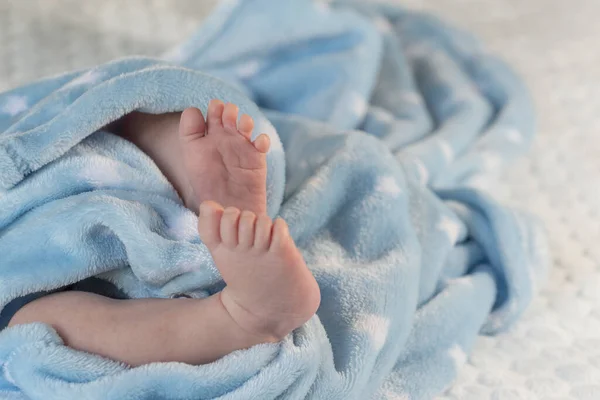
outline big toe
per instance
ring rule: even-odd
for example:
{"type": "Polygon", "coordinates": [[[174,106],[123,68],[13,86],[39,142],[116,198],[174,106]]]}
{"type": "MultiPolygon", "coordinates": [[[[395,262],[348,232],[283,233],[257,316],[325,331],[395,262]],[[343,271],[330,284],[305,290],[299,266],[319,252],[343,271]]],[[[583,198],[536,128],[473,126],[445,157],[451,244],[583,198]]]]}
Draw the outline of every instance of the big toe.
{"type": "Polygon", "coordinates": [[[273,224],[272,235],[270,249],[276,251],[284,249],[290,245],[293,245],[293,240],[290,235],[288,226],[286,222],[281,218],[276,218],[273,224]]]}
{"type": "Polygon", "coordinates": [[[206,130],[206,123],[202,112],[197,108],[187,108],[181,115],[179,127],[179,137],[185,142],[192,141],[204,137],[206,130]]]}
{"type": "Polygon", "coordinates": [[[207,247],[213,248],[222,242],[220,231],[221,220],[222,220],[224,209],[221,205],[213,201],[205,201],[200,204],[199,210],[198,229],[200,238],[207,247]]]}

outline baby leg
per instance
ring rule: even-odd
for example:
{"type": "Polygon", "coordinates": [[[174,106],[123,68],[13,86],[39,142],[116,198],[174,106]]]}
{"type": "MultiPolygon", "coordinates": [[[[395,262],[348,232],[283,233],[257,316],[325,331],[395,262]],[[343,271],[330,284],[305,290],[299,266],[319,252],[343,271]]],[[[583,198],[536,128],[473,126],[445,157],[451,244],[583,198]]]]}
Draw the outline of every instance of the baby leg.
{"type": "Polygon", "coordinates": [[[256,344],[278,341],[311,318],[319,307],[320,295],[317,284],[290,236],[285,222],[280,218],[274,222],[266,215],[257,215],[247,210],[242,212],[232,207],[225,209],[215,202],[203,202],[200,208],[199,234],[209,249],[227,285],[223,291],[205,299],[143,299],[117,300],[86,292],[69,291],[52,294],[33,301],[21,308],[11,319],[9,326],[33,322],[42,322],[53,326],[68,346],[114,359],[135,366],[153,362],[172,361],[199,364],[211,362],[233,351],[250,347],[256,344]]]}
{"type": "Polygon", "coordinates": [[[205,299],[147,299],[115,300],[88,292],[68,291],[46,296],[27,304],[14,315],[8,326],[33,322],[45,322],[53,327],[69,347],[97,354],[135,366],[153,362],[182,362],[195,365],[211,362],[233,351],[250,347],[256,344],[279,340],[272,336],[256,334],[241,330],[222,303],[220,293],[205,299]]]}
{"type": "Polygon", "coordinates": [[[236,350],[247,348],[260,343],[277,342],[312,317],[319,306],[320,294],[316,281],[306,266],[288,231],[287,225],[280,218],[274,222],[266,215],[257,215],[247,210],[242,212],[232,207],[225,209],[215,202],[203,202],[200,208],[199,234],[209,249],[227,285],[223,291],[205,299],[143,299],[117,300],[87,292],[69,291],[52,294],[33,301],[21,308],[11,319],[9,326],[33,322],[41,322],[52,325],[67,345],[73,348],[97,354],[135,366],[153,362],[171,361],[198,364],[208,363],[236,350]]]}

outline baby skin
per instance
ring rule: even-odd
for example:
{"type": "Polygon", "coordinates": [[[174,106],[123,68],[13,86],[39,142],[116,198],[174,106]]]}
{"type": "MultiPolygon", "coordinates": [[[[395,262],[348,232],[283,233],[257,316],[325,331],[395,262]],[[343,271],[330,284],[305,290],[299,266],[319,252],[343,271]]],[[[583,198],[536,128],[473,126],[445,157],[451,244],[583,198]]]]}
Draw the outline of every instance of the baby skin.
{"type": "Polygon", "coordinates": [[[195,365],[209,363],[233,351],[259,344],[279,341],[314,315],[320,303],[319,287],[290,236],[286,222],[279,218],[272,222],[266,213],[266,156],[270,143],[267,135],[260,135],[252,142],[253,121],[247,114],[238,118],[238,107],[214,99],[209,105],[206,118],[197,108],[188,108],[182,113],[155,115],[133,113],[112,126],[116,133],[131,141],[152,158],[179,193],[187,207],[198,212],[198,234],[210,252],[226,284],[222,291],[205,299],[143,299],[117,300],[86,292],[68,291],[45,296],[26,305],[15,314],[9,325],[42,322],[52,325],[68,346],[136,366],[153,362],[182,362],[195,365]]]}

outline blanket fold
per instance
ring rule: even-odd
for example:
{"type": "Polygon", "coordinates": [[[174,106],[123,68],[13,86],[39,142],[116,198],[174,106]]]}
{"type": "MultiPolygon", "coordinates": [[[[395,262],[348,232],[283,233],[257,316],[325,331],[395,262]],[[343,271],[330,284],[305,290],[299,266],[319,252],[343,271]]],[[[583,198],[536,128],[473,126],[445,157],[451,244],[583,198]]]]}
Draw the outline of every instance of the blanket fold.
{"type": "Polygon", "coordinates": [[[292,235],[321,288],[322,302],[317,315],[282,341],[238,351],[204,366],[160,362],[135,368],[66,347],[53,329],[43,324],[16,326],[0,331],[0,397],[13,400],[82,398],[89,399],[429,399],[449,387],[479,334],[495,334],[509,327],[521,314],[543,280],[548,257],[542,228],[531,216],[503,206],[477,188],[486,176],[525,151],[535,131],[531,103],[523,84],[508,67],[469,36],[429,16],[394,7],[345,1],[328,4],[306,0],[244,0],[222,2],[192,37],[161,59],[129,58],[35,82],[0,94],[0,309],[28,294],[60,288],[94,277],[109,283],[126,298],[167,297],[182,293],[200,299],[223,289],[223,282],[207,250],[197,235],[195,213],[184,208],[176,192],[149,157],[125,140],[105,130],[106,125],[133,111],[165,113],[196,105],[204,112],[211,98],[233,102],[257,121],[254,136],[267,132],[273,145],[268,155],[268,212],[286,219],[292,235]]]}

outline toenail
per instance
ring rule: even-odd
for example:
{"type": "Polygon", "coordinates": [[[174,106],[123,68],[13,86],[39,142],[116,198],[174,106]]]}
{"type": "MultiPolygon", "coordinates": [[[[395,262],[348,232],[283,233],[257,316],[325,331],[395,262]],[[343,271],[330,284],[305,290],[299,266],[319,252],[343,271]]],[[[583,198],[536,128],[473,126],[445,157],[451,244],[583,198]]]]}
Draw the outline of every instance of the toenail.
{"type": "Polygon", "coordinates": [[[203,202],[204,203],[201,203],[199,208],[200,210],[200,214],[205,215],[209,214],[211,209],[210,205],[207,204],[203,202]]]}

